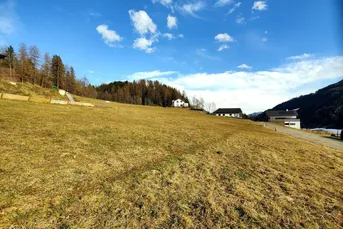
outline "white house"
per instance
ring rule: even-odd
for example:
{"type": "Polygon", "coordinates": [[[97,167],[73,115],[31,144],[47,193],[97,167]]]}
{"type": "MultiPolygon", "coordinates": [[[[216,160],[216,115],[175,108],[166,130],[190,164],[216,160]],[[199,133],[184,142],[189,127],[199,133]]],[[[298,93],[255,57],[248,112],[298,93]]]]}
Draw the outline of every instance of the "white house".
{"type": "Polygon", "coordinates": [[[275,122],[282,123],[286,126],[297,129],[301,129],[301,123],[300,119],[297,119],[298,115],[298,114],[297,110],[285,110],[287,111],[281,110],[268,110],[270,111],[266,111],[266,114],[269,122],[275,122]]]}
{"type": "Polygon", "coordinates": [[[172,106],[177,107],[189,107],[189,105],[190,104],[186,103],[180,99],[176,99],[178,100],[173,100],[172,102],[172,106]]]}
{"type": "Polygon", "coordinates": [[[243,113],[241,109],[242,108],[221,108],[212,113],[215,114],[217,116],[229,117],[236,118],[241,118],[243,117],[243,113]]]}

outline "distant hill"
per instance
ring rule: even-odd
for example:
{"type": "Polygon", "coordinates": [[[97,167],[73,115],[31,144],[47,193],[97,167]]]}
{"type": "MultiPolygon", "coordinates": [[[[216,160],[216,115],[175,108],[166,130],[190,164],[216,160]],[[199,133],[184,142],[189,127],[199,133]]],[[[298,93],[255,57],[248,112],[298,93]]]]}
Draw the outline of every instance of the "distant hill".
{"type": "MultiPolygon", "coordinates": [[[[299,108],[298,112],[302,123],[302,128],[343,128],[343,79],[337,83],[328,86],[317,91],[317,92],[295,98],[288,101],[275,106],[272,110],[278,110],[295,109],[299,108]]],[[[265,113],[258,116],[258,120],[263,120],[265,117],[265,113]]]]}
{"type": "Polygon", "coordinates": [[[248,115],[249,119],[251,117],[255,117],[261,114],[262,112],[263,114],[262,110],[261,112],[256,112],[249,114],[248,115]]]}

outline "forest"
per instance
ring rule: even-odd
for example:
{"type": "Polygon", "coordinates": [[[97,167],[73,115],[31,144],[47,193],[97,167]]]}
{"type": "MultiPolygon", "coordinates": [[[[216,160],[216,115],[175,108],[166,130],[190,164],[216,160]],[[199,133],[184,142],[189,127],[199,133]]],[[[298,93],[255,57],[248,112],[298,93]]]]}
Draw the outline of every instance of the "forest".
{"type": "Polygon", "coordinates": [[[78,79],[74,69],[71,65],[64,64],[61,57],[57,55],[52,56],[48,53],[42,54],[37,46],[28,46],[22,43],[16,53],[12,46],[4,47],[0,52],[6,56],[6,58],[0,61],[0,78],[14,81],[31,83],[43,87],[50,88],[55,85],[58,88],[66,90],[73,94],[87,97],[96,98],[97,94],[95,87],[91,85],[86,77],[78,79]]]}
{"type": "Polygon", "coordinates": [[[151,105],[164,106],[164,107],[172,105],[172,100],[181,99],[188,103],[189,101],[187,97],[184,92],[181,93],[180,91],[174,88],[161,83],[157,81],[145,80],[141,80],[132,82],[124,81],[126,82],[117,81],[109,84],[105,84],[101,85],[96,88],[98,95],[98,99],[109,100],[117,102],[133,104],[142,105],[151,105]]]}
{"type": "MultiPolygon", "coordinates": [[[[42,54],[37,46],[28,46],[22,43],[16,52],[12,46],[4,47],[0,52],[7,57],[0,61],[0,79],[3,79],[20,82],[25,82],[48,88],[54,86],[59,89],[63,89],[73,94],[86,97],[95,98],[123,103],[142,105],[171,106],[172,100],[179,99],[189,102],[185,93],[157,81],[146,80],[142,80],[130,82],[126,81],[116,81],[112,83],[98,86],[91,85],[86,77],[78,78],[72,65],[65,64],[60,56],[47,53],[42,54]]],[[[204,108],[204,100],[195,98],[195,106],[204,108]]]]}

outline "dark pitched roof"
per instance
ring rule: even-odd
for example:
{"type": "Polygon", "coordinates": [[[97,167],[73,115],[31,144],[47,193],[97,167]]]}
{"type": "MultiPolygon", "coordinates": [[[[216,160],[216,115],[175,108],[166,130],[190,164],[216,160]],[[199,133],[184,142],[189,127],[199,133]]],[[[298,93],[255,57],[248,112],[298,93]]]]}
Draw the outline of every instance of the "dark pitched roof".
{"type": "Polygon", "coordinates": [[[270,111],[266,111],[266,115],[270,117],[273,116],[277,116],[275,117],[282,116],[298,116],[298,112],[295,110],[287,110],[289,111],[281,110],[268,110],[270,111]]]}
{"type": "Polygon", "coordinates": [[[6,56],[7,55],[0,54],[0,59],[4,59],[6,56]]]}
{"type": "Polygon", "coordinates": [[[221,108],[219,109],[218,109],[214,112],[212,113],[217,114],[225,114],[229,113],[232,114],[243,113],[241,109],[242,108],[221,108]]]}

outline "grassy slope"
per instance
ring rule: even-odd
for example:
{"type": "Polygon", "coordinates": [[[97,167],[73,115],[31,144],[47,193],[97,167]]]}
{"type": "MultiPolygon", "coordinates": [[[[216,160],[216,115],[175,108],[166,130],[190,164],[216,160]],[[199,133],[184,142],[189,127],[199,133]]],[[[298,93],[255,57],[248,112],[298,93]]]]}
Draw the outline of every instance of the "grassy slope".
{"type": "Polygon", "coordinates": [[[20,95],[38,97],[49,98],[67,100],[67,98],[63,96],[60,95],[57,90],[47,89],[49,88],[43,88],[37,85],[33,85],[29,83],[18,83],[17,81],[17,85],[12,85],[7,81],[1,80],[0,78],[0,93],[7,93],[20,95]]]}
{"type": "Polygon", "coordinates": [[[110,108],[92,108],[0,100],[0,229],[16,224],[34,228],[105,228],[118,227],[141,228],[188,228],[267,227],[278,228],[282,227],[335,228],[342,227],[343,197],[343,156],[341,152],[318,146],[277,133],[246,120],[225,119],[178,109],[136,106],[112,103],[110,108]]]}

